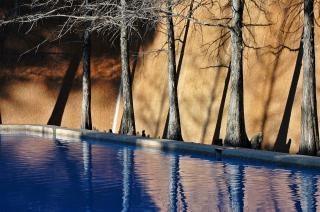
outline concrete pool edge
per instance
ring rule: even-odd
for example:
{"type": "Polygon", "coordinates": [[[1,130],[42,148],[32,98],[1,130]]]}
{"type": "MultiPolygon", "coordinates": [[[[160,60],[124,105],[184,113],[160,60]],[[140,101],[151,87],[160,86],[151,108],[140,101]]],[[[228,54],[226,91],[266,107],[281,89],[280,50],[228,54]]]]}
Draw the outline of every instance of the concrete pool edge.
{"type": "Polygon", "coordinates": [[[45,125],[0,125],[0,134],[6,134],[15,135],[19,134],[44,137],[54,139],[63,139],[67,140],[74,139],[78,140],[85,139],[104,141],[115,142],[149,148],[164,150],[184,151],[210,155],[229,158],[228,157],[252,160],[256,160],[284,165],[315,168],[320,168],[320,157],[316,157],[300,155],[292,155],[284,153],[249,149],[239,148],[224,147],[212,145],[198,144],[199,143],[175,141],[162,139],[154,139],[142,137],[130,136],[86,130],[74,129],[45,125]]]}

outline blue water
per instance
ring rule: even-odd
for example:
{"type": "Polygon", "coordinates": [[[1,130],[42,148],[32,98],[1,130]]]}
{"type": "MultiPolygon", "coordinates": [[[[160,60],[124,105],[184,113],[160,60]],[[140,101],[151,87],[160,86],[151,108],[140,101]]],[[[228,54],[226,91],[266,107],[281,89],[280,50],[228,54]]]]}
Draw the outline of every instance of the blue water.
{"type": "Polygon", "coordinates": [[[287,168],[278,166],[246,161],[227,159],[218,160],[203,156],[141,149],[127,146],[94,142],[77,142],[55,141],[36,137],[6,136],[2,135],[0,142],[0,211],[315,211],[320,210],[319,205],[320,171],[287,168]]]}

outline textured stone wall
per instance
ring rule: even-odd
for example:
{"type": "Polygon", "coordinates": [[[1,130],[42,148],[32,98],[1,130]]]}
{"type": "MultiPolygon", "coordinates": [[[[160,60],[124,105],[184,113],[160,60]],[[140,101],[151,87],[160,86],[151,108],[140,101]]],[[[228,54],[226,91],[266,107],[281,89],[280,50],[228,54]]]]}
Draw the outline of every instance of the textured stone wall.
{"type": "MultiPolygon", "coordinates": [[[[272,149],[277,141],[277,148],[288,149],[289,145],[284,144],[291,138],[290,152],[296,152],[299,145],[301,88],[302,74],[299,67],[298,51],[302,32],[300,16],[290,9],[289,3],[284,2],[266,1],[260,9],[250,4],[245,12],[245,22],[249,24],[270,24],[270,26],[249,26],[244,29],[244,38],[247,47],[244,48],[244,88],[246,127],[249,138],[259,131],[264,133],[263,149],[272,149]]],[[[227,29],[216,27],[201,27],[192,25],[180,77],[178,89],[183,137],[187,141],[193,141],[210,144],[214,136],[224,139],[229,98],[229,91],[226,82],[230,57],[229,42],[227,29]],[[223,90],[227,90],[225,104],[223,104],[223,90]]],[[[37,54],[29,53],[18,60],[18,56],[37,42],[37,37],[17,35],[13,31],[4,42],[4,55],[1,64],[0,102],[2,123],[15,123],[46,124],[53,111],[66,73],[72,60],[82,50],[76,45],[70,46],[70,42],[59,43],[43,49],[37,54]]],[[[168,109],[167,88],[166,51],[158,51],[165,43],[165,34],[158,32],[142,46],[133,84],[133,92],[137,131],[144,130],[153,137],[161,137],[168,109]]],[[[112,128],[119,86],[120,67],[118,57],[118,50],[100,36],[94,39],[92,70],[93,85],[92,96],[92,108],[93,126],[101,131],[112,128]]],[[[66,83],[72,85],[62,118],[62,126],[76,128],[80,126],[81,92],[81,61],[76,68],[77,72],[75,79],[66,83]]],[[[205,8],[197,10],[195,17],[199,19],[209,17],[213,14],[217,17],[224,17],[231,13],[229,9],[221,10],[217,5],[210,8],[211,14],[205,8]]],[[[319,74],[319,28],[316,24],[316,69],[319,74]]],[[[176,36],[182,31],[182,23],[176,25],[176,36]]],[[[179,56],[181,45],[177,43],[177,55],[179,56]]],[[[319,20],[318,8],[314,17],[319,20]]],[[[121,116],[121,109],[118,118],[118,127],[121,116]]],[[[39,33],[45,37],[45,32],[39,33]]],[[[320,82],[318,78],[318,92],[320,82]]]]}

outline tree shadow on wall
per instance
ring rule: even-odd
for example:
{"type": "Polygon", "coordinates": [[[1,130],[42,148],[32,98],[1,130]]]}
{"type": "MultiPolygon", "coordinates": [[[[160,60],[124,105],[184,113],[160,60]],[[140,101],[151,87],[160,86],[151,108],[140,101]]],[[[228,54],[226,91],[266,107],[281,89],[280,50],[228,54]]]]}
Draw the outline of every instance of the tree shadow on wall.
{"type": "Polygon", "coordinates": [[[72,58],[68,68],[66,71],[62,84],[59,94],[51,115],[47,124],[50,125],[55,125],[60,126],[61,124],[63,115],[69,95],[72,88],[73,82],[80,62],[81,54],[77,53],[75,53],[75,54],[72,58]]]}
{"type": "Polygon", "coordinates": [[[288,96],[280,127],[274,146],[274,150],[276,151],[288,153],[290,148],[291,143],[291,139],[287,142],[288,131],[289,127],[292,110],[296,92],[299,78],[301,70],[303,53],[303,47],[302,40],[301,40],[298,54],[294,71],[288,96]]]}

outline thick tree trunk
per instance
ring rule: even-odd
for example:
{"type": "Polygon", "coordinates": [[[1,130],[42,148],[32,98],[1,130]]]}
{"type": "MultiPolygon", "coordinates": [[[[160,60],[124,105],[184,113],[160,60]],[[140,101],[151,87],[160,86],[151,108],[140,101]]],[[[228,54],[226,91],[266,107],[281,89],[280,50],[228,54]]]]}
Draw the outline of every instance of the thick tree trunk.
{"type": "MultiPolygon", "coordinates": [[[[134,56],[132,57],[133,63],[130,70],[130,79],[131,87],[132,87],[135,74],[136,69],[138,62],[139,53],[141,44],[140,42],[142,41],[138,40],[136,44],[131,46],[129,43],[128,48],[128,52],[130,52],[131,48],[134,49],[134,56]]],[[[122,124],[124,119],[124,115],[122,113],[120,125],[120,129],[122,128],[122,124]]],[[[122,87],[121,84],[119,89],[121,92],[122,87]]],[[[131,58],[129,55],[129,64],[131,59],[131,58]]],[[[116,117],[116,114],[115,115],[116,117]]]]}
{"type": "Polygon", "coordinates": [[[176,78],[176,66],[175,45],[174,28],[172,16],[172,0],[167,0],[167,8],[168,12],[167,17],[167,31],[168,53],[168,75],[169,109],[169,117],[167,134],[165,136],[166,139],[178,140],[182,140],[180,121],[179,109],[178,104],[177,87],[176,78]]]}
{"type": "Polygon", "coordinates": [[[249,147],[250,145],[246,133],[244,116],[243,83],[243,43],[242,32],[243,0],[232,0],[232,10],[233,18],[232,16],[231,39],[231,89],[229,110],[228,115],[226,135],[224,145],[229,146],[234,146],[249,147]]]}
{"type": "Polygon", "coordinates": [[[319,132],[318,127],[317,108],[316,91],[315,68],[315,61],[314,38],[314,8],[312,0],[304,0],[304,21],[303,54],[303,92],[302,96],[301,117],[301,139],[299,149],[300,154],[312,155],[316,155],[319,145],[319,132]]]}
{"type": "Polygon", "coordinates": [[[123,107],[123,117],[121,126],[120,133],[124,134],[135,135],[135,123],[133,106],[132,89],[131,85],[130,68],[128,52],[128,29],[126,17],[126,7],[127,5],[126,0],[121,0],[121,11],[122,15],[121,28],[120,38],[121,58],[121,65],[122,69],[121,80],[122,85],[123,107]]]}
{"type": "Polygon", "coordinates": [[[91,130],[92,128],[91,113],[91,89],[90,68],[90,61],[91,41],[90,31],[85,29],[84,35],[84,41],[82,58],[83,64],[83,69],[82,90],[83,94],[82,99],[82,107],[81,124],[81,128],[83,129],[87,129],[91,130]]]}

